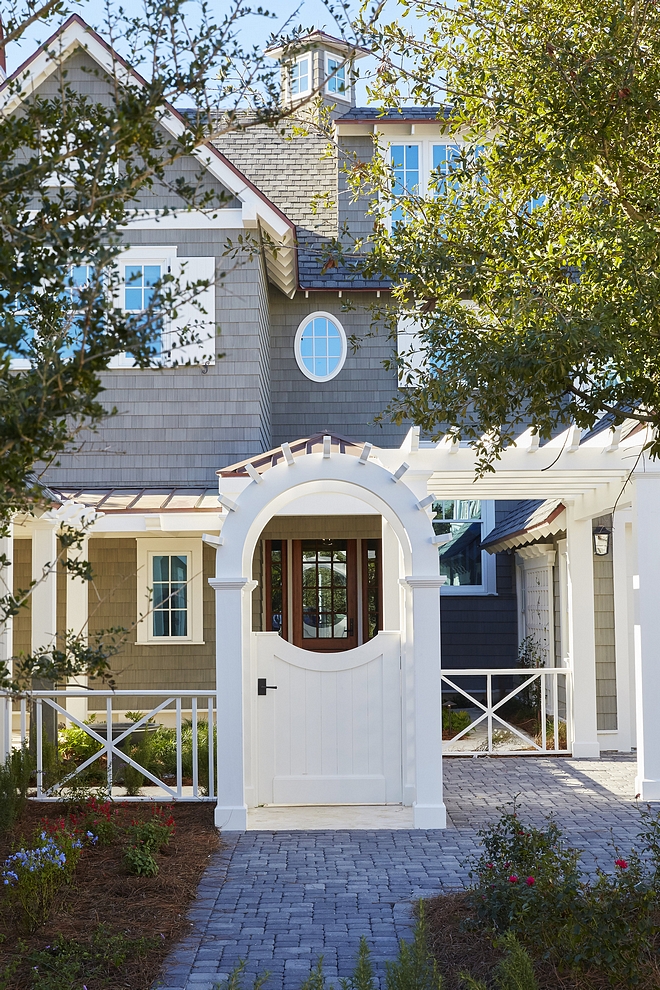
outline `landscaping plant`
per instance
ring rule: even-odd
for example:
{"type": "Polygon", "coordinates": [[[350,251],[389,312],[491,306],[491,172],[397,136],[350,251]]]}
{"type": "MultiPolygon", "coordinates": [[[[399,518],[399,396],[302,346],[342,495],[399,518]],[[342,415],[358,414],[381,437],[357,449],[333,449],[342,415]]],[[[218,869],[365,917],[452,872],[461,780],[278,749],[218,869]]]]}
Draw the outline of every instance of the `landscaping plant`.
{"type": "Polygon", "coordinates": [[[158,872],[158,866],[154,853],[168,844],[175,830],[175,824],[171,812],[167,818],[162,809],[155,806],[152,810],[152,818],[146,821],[133,821],[127,830],[129,842],[124,851],[124,858],[130,872],[138,876],[155,876],[158,872]]]}
{"type": "Polygon", "coordinates": [[[43,950],[31,953],[29,958],[33,975],[32,990],[77,990],[92,978],[99,979],[117,974],[129,956],[144,956],[154,941],[145,938],[131,939],[120,933],[113,934],[102,924],[93,931],[91,938],[86,942],[72,941],[59,934],[53,943],[43,950]]]}
{"type": "Polygon", "coordinates": [[[6,859],[0,876],[8,903],[18,911],[27,930],[31,931],[48,918],[58,891],[65,884],[71,881],[83,844],[81,839],[67,829],[58,827],[49,834],[44,830],[36,833],[30,847],[20,849],[6,859]]]}
{"type": "Polygon", "coordinates": [[[20,815],[25,805],[30,778],[35,766],[34,761],[27,747],[14,750],[9,754],[4,763],[0,765],[0,834],[6,832],[20,815]]]}
{"type": "Polygon", "coordinates": [[[481,832],[483,852],[474,865],[472,875],[477,881],[469,896],[477,924],[491,930],[494,939],[505,937],[504,945],[509,948],[514,944],[509,939],[516,938],[539,959],[549,960],[559,967],[576,973],[594,971],[605,973],[613,986],[635,986],[639,980],[640,970],[651,960],[658,931],[654,916],[657,906],[656,884],[660,827],[658,819],[646,813],[641,837],[646,843],[643,857],[634,852],[626,859],[615,858],[611,874],[598,869],[594,880],[583,879],[578,869],[579,852],[563,847],[560,829],[550,818],[542,830],[524,824],[515,810],[501,815],[498,821],[481,832]]]}

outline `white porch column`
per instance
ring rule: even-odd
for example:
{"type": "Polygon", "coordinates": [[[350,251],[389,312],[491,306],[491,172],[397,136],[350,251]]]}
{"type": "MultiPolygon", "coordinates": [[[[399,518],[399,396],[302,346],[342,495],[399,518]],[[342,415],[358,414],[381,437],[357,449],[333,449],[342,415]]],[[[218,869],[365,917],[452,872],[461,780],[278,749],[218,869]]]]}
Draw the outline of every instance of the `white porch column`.
{"type": "MultiPolygon", "coordinates": [[[[0,597],[13,593],[13,524],[10,522],[7,536],[0,538],[0,554],[4,554],[8,559],[9,563],[4,567],[0,567],[0,597]]],[[[0,762],[4,762],[11,749],[12,719],[12,704],[10,699],[1,699],[0,704],[0,762]]],[[[10,674],[11,672],[11,659],[13,655],[13,620],[10,616],[0,627],[0,661],[7,661],[10,674]]]]}
{"type": "Polygon", "coordinates": [[[445,579],[437,575],[426,576],[408,576],[404,580],[412,592],[412,631],[407,630],[407,636],[412,635],[414,666],[414,689],[415,707],[414,720],[415,742],[415,800],[413,804],[414,829],[441,829],[446,827],[446,809],[443,801],[442,750],[441,644],[440,639],[440,587],[445,579]]]}
{"type": "Polygon", "coordinates": [[[249,629],[250,609],[244,607],[243,595],[250,595],[256,583],[244,577],[216,578],[208,579],[216,594],[216,668],[217,710],[217,803],[215,811],[215,826],[224,831],[245,831],[247,827],[247,806],[245,796],[244,712],[244,652],[249,642],[249,629]]]}
{"type": "Polygon", "coordinates": [[[598,758],[600,753],[597,731],[595,644],[592,518],[576,519],[574,507],[570,503],[567,508],[568,615],[569,619],[569,652],[573,676],[573,756],[579,758],[598,758]]]}
{"type": "Polygon", "coordinates": [[[631,546],[632,540],[632,513],[630,507],[616,510],[613,516],[612,546],[613,566],[615,645],[617,698],[617,750],[630,753],[634,738],[634,644],[633,631],[634,623],[633,606],[631,546]]]}
{"type": "MultiPolygon", "coordinates": [[[[87,642],[88,603],[89,583],[73,576],[67,572],[66,589],[66,632],[72,631],[76,635],[82,635],[83,641],[87,642]]],[[[69,699],[66,706],[68,711],[81,720],[85,720],[88,715],[88,701],[85,697],[69,699]]],[[[86,560],[88,553],[88,539],[84,537],[80,550],[70,550],[68,555],[74,559],[86,560]]],[[[71,678],[68,683],[73,687],[88,687],[88,678],[85,674],[75,678],[71,678]]]]}
{"type": "MultiPolygon", "coordinates": [[[[39,519],[34,526],[32,534],[32,579],[37,582],[32,591],[31,598],[31,649],[33,653],[42,648],[50,648],[54,643],[57,632],[57,576],[55,563],[58,552],[56,533],[57,523],[39,519]]],[[[43,706],[43,725],[45,734],[54,744],[57,734],[57,719],[55,711],[48,705],[43,706]]],[[[33,686],[37,689],[47,689],[54,686],[51,682],[34,679],[33,686]]]]}
{"type": "Polygon", "coordinates": [[[637,772],[635,790],[643,801],[660,801],[660,719],[658,715],[658,701],[660,693],[660,531],[657,525],[658,509],[660,505],[660,475],[654,473],[635,475],[634,529],[637,554],[637,574],[633,576],[633,587],[636,592],[635,649],[637,748],[637,772]]]}

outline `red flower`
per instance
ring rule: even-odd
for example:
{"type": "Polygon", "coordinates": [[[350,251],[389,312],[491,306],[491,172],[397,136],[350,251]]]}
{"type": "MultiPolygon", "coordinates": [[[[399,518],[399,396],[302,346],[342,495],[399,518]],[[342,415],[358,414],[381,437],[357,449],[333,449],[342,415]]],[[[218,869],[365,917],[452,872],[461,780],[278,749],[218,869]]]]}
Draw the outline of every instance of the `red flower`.
{"type": "Polygon", "coordinates": [[[488,863],[487,865],[487,869],[492,869],[494,868],[494,864],[492,863],[488,863]]]}
{"type": "Polygon", "coordinates": [[[517,883],[518,881],[518,877],[515,875],[511,875],[508,879],[510,883],[517,883]]]}
{"type": "Polygon", "coordinates": [[[529,886],[531,886],[535,884],[535,878],[531,876],[528,876],[525,882],[529,886]]]}
{"type": "Polygon", "coordinates": [[[615,861],[615,865],[621,869],[623,870],[627,869],[629,865],[627,861],[624,859],[618,859],[616,860],[615,861]]]}

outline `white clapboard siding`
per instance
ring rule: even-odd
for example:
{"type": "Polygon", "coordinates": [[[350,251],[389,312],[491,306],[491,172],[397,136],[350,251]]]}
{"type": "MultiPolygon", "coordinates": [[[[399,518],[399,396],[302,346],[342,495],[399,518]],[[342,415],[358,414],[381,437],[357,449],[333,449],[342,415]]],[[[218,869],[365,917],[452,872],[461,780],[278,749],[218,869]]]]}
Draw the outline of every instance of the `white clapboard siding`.
{"type": "Polygon", "coordinates": [[[180,304],[177,309],[177,317],[170,319],[167,333],[163,333],[163,350],[169,352],[169,363],[173,365],[190,364],[215,364],[216,348],[215,257],[192,257],[172,259],[172,274],[179,279],[179,286],[182,294],[186,295],[186,287],[200,280],[207,280],[212,284],[196,293],[194,300],[180,304]],[[195,338],[195,342],[190,342],[191,335],[195,338]]]}

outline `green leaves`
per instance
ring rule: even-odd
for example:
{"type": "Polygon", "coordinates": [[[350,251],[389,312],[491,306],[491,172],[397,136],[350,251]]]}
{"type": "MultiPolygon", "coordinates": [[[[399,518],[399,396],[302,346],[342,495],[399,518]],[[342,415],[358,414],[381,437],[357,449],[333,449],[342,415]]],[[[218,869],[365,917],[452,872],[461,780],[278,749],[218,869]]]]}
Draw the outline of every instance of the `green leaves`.
{"type": "MultiPolygon", "coordinates": [[[[660,11],[652,4],[548,0],[513,6],[504,0],[460,0],[456,5],[425,4],[423,14],[432,27],[419,42],[393,25],[374,31],[373,41],[390,68],[407,56],[395,86],[386,73],[377,75],[371,95],[386,106],[399,104],[403,74],[419,103],[448,103],[451,113],[437,121],[437,140],[454,141],[468,151],[453,162],[452,182],[438,186],[433,197],[406,197],[407,222],[389,233],[386,224],[377,225],[364,267],[369,274],[390,277],[393,287],[389,328],[394,332],[399,311],[416,307],[420,335],[429,355],[413,383],[388,410],[397,422],[408,417],[436,436],[453,426],[478,447],[484,471],[523,425],[533,424],[544,439],[569,420],[589,429],[604,410],[613,412],[617,423],[629,416],[660,426],[660,296],[658,290],[660,214],[656,193],[660,179],[660,11]],[[489,451],[479,438],[489,433],[489,451]]],[[[368,175],[350,173],[355,190],[369,182],[384,191],[388,180],[381,156],[376,156],[368,175]]],[[[389,209],[390,196],[382,195],[378,210],[389,209]]]]}

